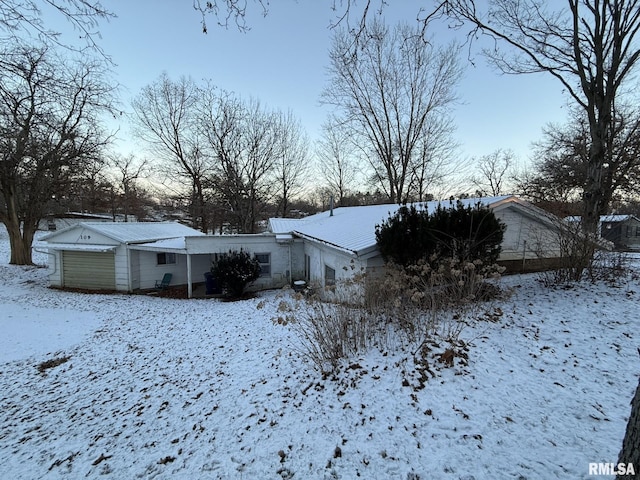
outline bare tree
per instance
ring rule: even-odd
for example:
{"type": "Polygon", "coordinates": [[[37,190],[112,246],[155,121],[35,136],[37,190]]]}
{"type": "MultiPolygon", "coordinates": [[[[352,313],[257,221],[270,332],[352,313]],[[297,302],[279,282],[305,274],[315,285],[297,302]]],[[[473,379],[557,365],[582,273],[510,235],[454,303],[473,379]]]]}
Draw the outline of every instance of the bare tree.
{"type": "Polygon", "coordinates": [[[452,139],[455,131],[455,126],[450,116],[446,112],[442,112],[438,120],[431,121],[426,127],[424,133],[417,146],[417,153],[412,160],[409,190],[409,197],[414,201],[430,201],[434,196],[436,187],[445,185],[446,181],[461,168],[460,162],[456,159],[459,145],[452,139]]]}
{"type": "Polygon", "coordinates": [[[99,127],[99,116],[111,108],[112,88],[104,82],[103,64],[86,59],[81,62],[58,58],[46,47],[25,46],[0,52],[0,196],[0,220],[7,227],[11,248],[11,264],[32,264],[31,246],[38,223],[52,198],[66,191],[85,166],[100,157],[101,149],[111,140],[99,127]]]}
{"type": "MultiPolygon", "coordinates": [[[[147,177],[150,172],[150,167],[149,162],[145,159],[139,160],[132,153],[126,156],[115,154],[110,159],[109,163],[114,170],[114,184],[116,191],[119,195],[125,222],[128,222],[129,216],[138,194],[138,180],[147,177]]],[[[112,213],[115,222],[116,207],[115,202],[112,205],[112,213]]]]}
{"type": "Polygon", "coordinates": [[[538,0],[497,0],[490,2],[487,10],[480,10],[474,0],[440,0],[424,21],[425,27],[435,17],[444,17],[461,25],[471,25],[468,39],[474,39],[480,34],[485,34],[496,40],[495,48],[485,50],[485,54],[496,67],[505,73],[520,74],[544,72],[557,79],[578,107],[583,111],[589,126],[589,147],[586,181],[583,188],[583,226],[588,233],[596,233],[599,216],[607,211],[609,195],[606,188],[604,170],[609,161],[608,148],[614,134],[615,106],[630,82],[640,54],[636,39],[640,25],[640,2],[636,0],[569,0],[562,6],[557,2],[538,0]]]}
{"type": "MultiPolygon", "coordinates": [[[[548,125],[543,131],[543,139],[534,145],[535,161],[532,166],[533,171],[528,176],[518,179],[518,188],[528,196],[537,201],[567,201],[579,199],[588,181],[588,173],[590,154],[590,129],[588,121],[581,110],[574,109],[566,125],[548,125]]],[[[640,180],[640,112],[634,108],[621,108],[614,113],[611,138],[607,142],[607,160],[602,169],[603,198],[608,206],[617,195],[636,194],[640,180]]]]}
{"type": "Polygon", "coordinates": [[[392,202],[400,202],[408,199],[413,164],[420,155],[420,145],[431,123],[441,120],[445,110],[456,100],[455,87],[460,78],[461,70],[457,58],[457,48],[452,45],[445,48],[436,48],[432,43],[424,41],[418,30],[400,25],[391,30],[381,23],[373,23],[362,38],[357,51],[353,51],[353,36],[343,29],[336,32],[330,53],[329,84],[323,92],[322,101],[338,108],[350,128],[350,133],[362,151],[366,153],[375,177],[392,202]]]}
{"type": "Polygon", "coordinates": [[[277,154],[277,159],[274,169],[275,183],[278,192],[276,198],[277,209],[276,214],[281,217],[287,217],[291,201],[302,192],[309,169],[308,147],[309,141],[299,121],[289,112],[285,114],[279,114],[276,125],[277,133],[280,143],[277,154]]]}
{"type": "Polygon", "coordinates": [[[165,178],[163,182],[181,190],[185,179],[188,185],[188,191],[184,193],[192,220],[192,225],[204,232],[208,232],[210,225],[207,206],[207,180],[210,173],[210,163],[202,151],[198,112],[199,103],[202,93],[200,89],[192,79],[183,76],[175,82],[164,72],[157,81],[145,87],[132,103],[134,114],[134,132],[149,146],[150,150],[164,165],[165,178]]]}
{"type": "Polygon", "coordinates": [[[472,163],[476,165],[477,172],[471,176],[470,180],[482,193],[494,196],[505,194],[505,184],[511,176],[511,172],[515,165],[515,154],[510,150],[506,150],[498,149],[491,153],[480,157],[472,159],[472,163]]]}
{"type": "Polygon", "coordinates": [[[211,179],[212,185],[224,200],[229,210],[235,229],[242,233],[255,233],[256,225],[273,193],[272,183],[274,170],[281,144],[278,135],[278,115],[263,108],[258,100],[251,100],[246,103],[236,96],[225,91],[217,93],[215,89],[209,88],[203,98],[201,113],[201,129],[207,141],[206,152],[214,163],[211,179]]]}
{"type": "Polygon", "coordinates": [[[358,172],[355,156],[355,147],[350,140],[348,133],[341,125],[341,121],[334,116],[330,116],[323,125],[321,138],[316,144],[315,153],[318,160],[318,172],[325,182],[330,192],[328,195],[334,195],[338,205],[344,205],[346,196],[354,189],[358,172]]]}
{"type": "Polygon", "coordinates": [[[66,49],[80,51],[87,47],[100,53],[103,57],[108,58],[97,43],[99,22],[113,18],[115,15],[104,7],[99,1],[87,0],[3,0],[0,4],[0,30],[7,36],[10,43],[18,41],[22,42],[25,35],[33,40],[37,38],[39,42],[59,46],[66,49]],[[51,10],[68,21],[79,34],[79,38],[84,41],[84,47],[78,47],[62,41],[59,32],[51,29],[43,20],[43,10],[51,10]]]}

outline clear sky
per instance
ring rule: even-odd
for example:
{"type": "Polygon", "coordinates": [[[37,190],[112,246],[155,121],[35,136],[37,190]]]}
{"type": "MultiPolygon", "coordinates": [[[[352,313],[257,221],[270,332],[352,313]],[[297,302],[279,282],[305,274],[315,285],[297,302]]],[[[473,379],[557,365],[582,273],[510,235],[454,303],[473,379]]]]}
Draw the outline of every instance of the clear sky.
{"type": "MultiPolygon", "coordinates": [[[[312,139],[318,137],[321,124],[328,113],[328,107],[319,106],[319,96],[327,81],[328,50],[332,33],[328,27],[335,14],[330,7],[331,1],[303,0],[279,0],[271,2],[269,15],[262,19],[259,6],[249,1],[250,17],[246,20],[252,29],[247,33],[240,33],[233,25],[226,29],[217,26],[214,16],[208,19],[209,34],[203,34],[200,25],[200,14],[193,9],[191,1],[159,0],[121,0],[107,4],[118,17],[100,26],[102,37],[100,43],[116,64],[115,77],[122,86],[122,99],[125,112],[129,107],[129,101],[146,85],[156,80],[163,70],[175,79],[182,75],[192,76],[195,80],[210,79],[220,88],[233,91],[244,97],[254,97],[270,107],[293,111],[312,139]]],[[[466,72],[459,89],[461,102],[452,113],[458,126],[456,138],[461,145],[461,155],[465,158],[487,154],[499,148],[514,150],[522,161],[529,157],[531,142],[540,139],[542,127],[549,122],[565,122],[564,100],[559,83],[544,75],[526,76],[501,76],[488,66],[482,56],[476,55],[474,68],[464,57],[466,72]]],[[[384,11],[390,23],[397,20],[415,21],[419,6],[425,2],[395,2],[384,11]]],[[[128,153],[136,147],[128,140],[127,124],[122,122],[120,148],[128,153]]],[[[446,31],[440,34],[445,40],[455,34],[446,31]]]]}

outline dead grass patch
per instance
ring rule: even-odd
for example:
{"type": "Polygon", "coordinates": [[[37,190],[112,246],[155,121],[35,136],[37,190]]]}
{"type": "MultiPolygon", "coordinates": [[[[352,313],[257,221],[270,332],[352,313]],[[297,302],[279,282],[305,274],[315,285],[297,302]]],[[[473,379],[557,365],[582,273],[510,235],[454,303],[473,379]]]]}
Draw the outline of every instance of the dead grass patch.
{"type": "Polygon", "coordinates": [[[42,362],[37,365],[37,370],[38,368],[39,373],[43,374],[48,370],[56,367],[66,362],[72,357],[68,356],[62,356],[64,357],[59,357],[42,362]]]}

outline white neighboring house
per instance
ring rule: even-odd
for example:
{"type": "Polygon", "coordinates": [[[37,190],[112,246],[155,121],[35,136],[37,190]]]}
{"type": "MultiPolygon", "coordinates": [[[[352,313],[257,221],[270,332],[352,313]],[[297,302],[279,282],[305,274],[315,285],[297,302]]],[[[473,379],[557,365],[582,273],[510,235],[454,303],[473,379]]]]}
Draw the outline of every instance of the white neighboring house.
{"type": "Polygon", "coordinates": [[[113,222],[113,218],[111,215],[76,212],[68,212],[60,214],[52,214],[48,215],[39,222],[38,230],[47,231],[57,231],[82,222],[113,222]]]}
{"type": "MultiPolygon", "coordinates": [[[[304,240],[304,276],[306,281],[320,285],[333,285],[336,281],[349,279],[356,273],[373,273],[385,265],[376,245],[375,228],[398,211],[399,205],[387,204],[370,206],[342,207],[300,219],[270,219],[270,231],[280,234],[289,234],[304,240]]],[[[560,219],[514,196],[499,196],[495,197],[475,198],[460,200],[464,206],[473,206],[479,203],[492,209],[495,214],[506,226],[500,258],[500,262],[516,271],[528,266],[532,267],[542,259],[553,259],[559,256],[558,234],[562,224],[560,219]]],[[[444,207],[455,205],[457,201],[433,201],[413,204],[418,208],[432,213],[440,204],[444,207]]]]}

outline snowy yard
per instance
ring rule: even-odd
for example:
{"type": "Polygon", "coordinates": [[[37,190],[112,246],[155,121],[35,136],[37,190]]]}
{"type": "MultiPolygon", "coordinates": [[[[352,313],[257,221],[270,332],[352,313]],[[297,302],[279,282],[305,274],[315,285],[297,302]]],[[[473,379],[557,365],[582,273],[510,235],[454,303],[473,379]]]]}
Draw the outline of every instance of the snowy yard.
{"type": "MultiPolygon", "coordinates": [[[[468,364],[439,369],[422,390],[414,389],[413,363],[408,352],[374,352],[346,364],[338,379],[323,378],[299,352],[291,327],[273,322],[281,292],[267,292],[254,299],[233,303],[210,300],[174,300],[142,296],[78,294],[47,289],[46,269],[10,266],[5,229],[0,234],[0,479],[285,479],[454,479],[458,480],[604,478],[588,476],[589,462],[616,462],[640,371],[640,282],[628,281],[618,288],[586,284],[571,289],[545,290],[532,275],[511,277],[505,282],[515,287],[513,295],[500,306],[504,313],[497,322],[482,321],[463,330],[461,337],[470,344],[468,364]],[[42,369],[43,362],[58,359],[53,363],[42,369]]],[[[46,255],[36,253],[35,262],[46,263],[46,255]]]]}

